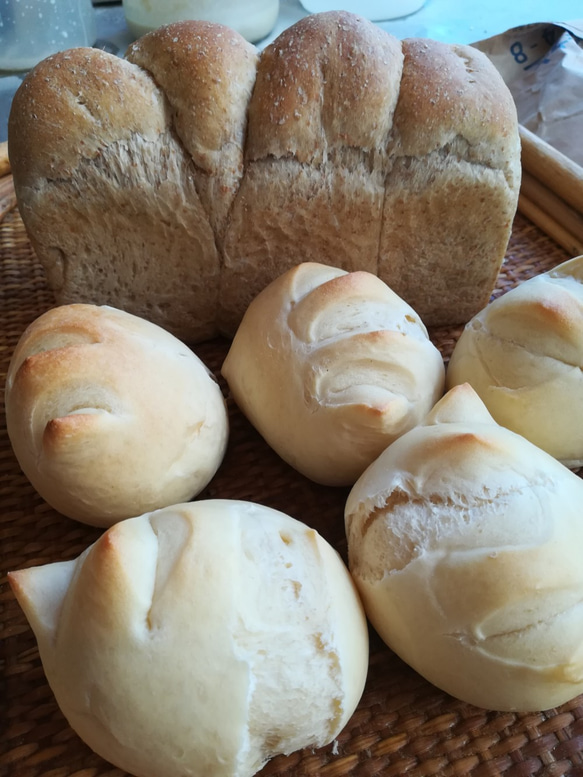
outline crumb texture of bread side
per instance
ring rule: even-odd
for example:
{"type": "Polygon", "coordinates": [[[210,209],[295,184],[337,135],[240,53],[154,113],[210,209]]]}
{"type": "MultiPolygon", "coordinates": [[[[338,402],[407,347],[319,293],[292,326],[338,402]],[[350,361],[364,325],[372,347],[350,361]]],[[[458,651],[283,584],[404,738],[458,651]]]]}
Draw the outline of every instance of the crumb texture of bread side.
{"type": "Polygon", "coordinates": [[[126,58],[148,71],[167,97],[171,109],[174,129],[192,160],[197,192],[208,216],[219,246],[223,243],[228,214],[243,175],[244,144],[247,130],[247,111],[255,81],[258,56],[257,49],[236,32],[222,25],[197,21],[187,21],[168,25],[141,38],[129,48],[126,58]]]}
{"type": "Polygon", "coordinates": [[[516,110],[510,94],[496,69],[486,56],[470,47],[449,45],[425,39],[403,40],[404,65],[389,154],[392,163],[387,177],[379,261],[379,276],[418,311],[427,325],[464,323],[487,303],[496,280],[507,246],[516,209],[520,182],[520,147],[516,110]]]}
{"type": "Polygon", "coordinates": [[[341,12],[312,15],[290,28],[260,54],[256,85],[249,106],[249,127],[245,153],[245,175],[233,207],[226,238],[221,283],[221,328],[231,335],[252,298],[274,278],[302,261],[325,262],[349,271],[358,269],[376,273],[386,170],[386,148],[398,94],[403,57],[400,42],[363,18],[341,12]]]}

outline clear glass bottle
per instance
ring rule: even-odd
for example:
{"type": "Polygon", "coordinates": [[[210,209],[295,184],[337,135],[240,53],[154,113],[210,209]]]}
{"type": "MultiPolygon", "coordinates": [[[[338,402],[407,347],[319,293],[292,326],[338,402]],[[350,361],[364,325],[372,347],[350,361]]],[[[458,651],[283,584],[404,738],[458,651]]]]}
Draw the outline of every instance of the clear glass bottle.
{"type": "Polygon", "coordinates": [[[256,42],[269,34],[275,25],[279,10],[279,0],[123,0],[123,6],[128,26],[133,36],[139,37],[150,31],[168,23],[190,19],[198,19],[222,23],[236,30],[249,41],[256,42]]]}
{"type": "Polygon", "coordinates": [[[29,70],[41,60],[58,51],[80,46],[92,46],[96,38],[95,12],[91,0],[0,0],[0,71],[16,72],[29,70]]]}

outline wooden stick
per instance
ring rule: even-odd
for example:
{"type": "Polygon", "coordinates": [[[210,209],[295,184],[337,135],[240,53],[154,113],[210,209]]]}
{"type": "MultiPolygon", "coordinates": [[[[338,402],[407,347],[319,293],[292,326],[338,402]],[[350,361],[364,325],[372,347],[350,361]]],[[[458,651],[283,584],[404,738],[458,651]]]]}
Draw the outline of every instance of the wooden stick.
{"type": "Polygon", "coordinates": [[[16,207],[17,203],[13,182],[12,174],[0,178],[0,222],[6,214],[16,207]]]}
{"type": "Polygon", "coordinates": [[[519,129],[522,147],[522,167],[577,211],[583,211],[583,168],[521,125],[519,129]]]}
{"type": "Polygon", "coordinates": [[[519,211],[567,251],[572,258],[583,254],[583,242],[568,232],[563,225],[558,222],[550,215],[535,203],[522,194],[520,194],[518,204],[519,211]]]}
{"type": "MultiPolygon", "coordinates": [[[[565,230],[583,244],[583,214],[575,210],[538,180],[525,170],[523,172],[520,192],[530,201],[546,212],[553,220],[562,225],[565,230]]],[[[580,206],[583,208],[583,201],[580,206]]]]}
{"type": "Polygon", "coordinates": [[[0,178],[10,173],[11,169],[8,154],[8,143],[9,142],[5,141],[0,144],[0,178]]]}

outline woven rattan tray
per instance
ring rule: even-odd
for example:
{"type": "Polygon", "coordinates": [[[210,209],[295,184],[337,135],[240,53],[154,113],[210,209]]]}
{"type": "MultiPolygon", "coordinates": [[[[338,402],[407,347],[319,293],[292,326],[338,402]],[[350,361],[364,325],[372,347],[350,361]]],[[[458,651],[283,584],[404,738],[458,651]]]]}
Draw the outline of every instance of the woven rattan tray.
{"type": "MultiPolygon", "coordinates": [[[[583,695],[558,709],[526,714],[487,712],[456,700],[430,685],[397,658],[372,633],[369,677],[361,704],[334,746],[273,759],[260,775],[344,777],[460,775],[513,777],[575,775],[583,777],[583,695]]],[[[99,531],[64,518],[46,505],[23,476],[9,446],[3,408],[0,417],[0,777],[120,777],[124,774],[93,754],[68,727],[45,680],[33,635],[7,584],[6,571],[75,557],[99,536],[99,531]]],[[[313,526],[345,556],[343,509],[347,490],[318,487],[293,471],[270,450],[229,400],[231,431],[229,449],[221,470],[200,498],[217,497],[247,499],[275,507],[313,526]]],[[[10,355],[26,325],[54,304],[17,212],[12,210],[0,224],[0,352],[2,392],[10,355]]],[[[518,214],[496,295],[568,258],[564,251],[518,214]]],[[[194,349],[217,375],[226,352],[227,342],[216,340],[194,349]]],[[[459,330],[432,331],[433,340],[448,359],[459,330]]]]}

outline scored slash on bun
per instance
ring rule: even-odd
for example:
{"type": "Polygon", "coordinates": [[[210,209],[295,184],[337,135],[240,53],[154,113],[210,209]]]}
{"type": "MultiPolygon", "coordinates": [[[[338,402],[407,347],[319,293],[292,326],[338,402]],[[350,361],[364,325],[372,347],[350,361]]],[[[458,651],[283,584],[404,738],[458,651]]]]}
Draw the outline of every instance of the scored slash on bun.
{"type": "Polygon", "coordinates": [[[233,500],[214,500],[178,505],[116,524],[76,560],[10,573],[9,581],[37,637],[44,670],[58,703],[72,727],[95,752],[136,777],[250,777],[274,755],[331,743],[350,718],[362,695],[368,667],[368,633],[363,609],[346,567],[337,553],[315,530],[271,508],[233,500]]]}
{"type": "Polygon", "coordinates": [[[538,711],[555,707],[583,692],[583,523],[581,519],[583,484],[575,474],[520,436],[496,424],[473,389],[467,383],[453,388],[435,407],[422,424],[397,440],[367,469],[349,494],[345,511],[350,568],[373,626],[396,653],[433,684],[462,700],[481,707],[498,710],[538,711]]]}
{"type": "Polygon", "coordinates": [[[7,374],[5,399],[7,427],[12,446],[23,472],[46,501],[64,515],[92,525],[105,526],[147,511],[192,498],[206,486],[222,462],[228,440],[228,416],[221,390],[213,376],[196,355],[172,335],[151,323],[113,308],[79,304],[55,308],[40,316],[23,334],[13,354],[7,374]]]}
{"type": "Polygon", "coordinates": [[[9,123],[10,155],[19,207],[30,238],[59,303],[82,302],[113,305],[154,321],[188,342],[234,332],[252,298],[273,279],[304,260],[377,274],[415,309],[427,325],[465,322],[487,302],[504,255],[516,209],[520,179],[520,149],[516,111],[510,92],[492,63],[478,50],[419,39],[400,41],[366,20],[343,11],[310,15],[286,30],[261,53],[231,29],[205,22],[180,22],[152,32],[131,46],[124,60],[96,49],[72,49],[44,60],[26,78],[13,99],[9,123]]]}
{"type": "Polygon", "coordinates": [[[416,312],[375,275],[363,272],[350,273],[318,263],[302,263],[278,278],[260,293],[247,309],[221,370],[237,405],[269,444],[289,464],[314,481],[328,485],[351,485],[389,443],[420,421],[443,393],[444,366],[441,354],[429,339],[426,329],[416,312]]]}

